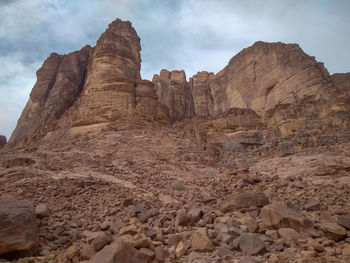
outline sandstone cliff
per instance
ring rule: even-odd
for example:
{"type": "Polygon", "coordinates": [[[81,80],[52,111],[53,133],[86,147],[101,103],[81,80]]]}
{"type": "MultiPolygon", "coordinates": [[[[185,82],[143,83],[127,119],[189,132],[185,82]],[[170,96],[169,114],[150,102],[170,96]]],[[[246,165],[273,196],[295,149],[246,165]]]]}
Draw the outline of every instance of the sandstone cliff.
{"type": "Polygon", "coordinates": [[[118,19],[109,25],[106,31],[102,34],[94,48],[87,46],[80,50],[66,55],[51,54],[37,72],[37,80],[26,106],[11,137],[10,142],[14,142],[24,138],[40,138],[50,131],[57,129],[112,121],[123,118],[146,117],[150,120],[161,120],[161,122],[168,122],[168,114],[166,109],[160,105],[152,83],[141,82],[140,71],[141,62],[140,53],[140,40],[130,22],[125,22],[118,19]],[[142,90],[148,86],[146,94],[137,90],[142,90]]]}
{"type": "MultiPolygon", "coordinates": [[[[231,118],[233,114],[226,114],[233,109],[250,109],[270,128],[278,128],[283,135],[313,129],[317,126],[347,128],[349,124],[349,74],[335,74],[331,77],[323,64],[316,61],[314,57],[309,56],[296,44],[292,44],[257,42],[252,46],[243,50],[231,59],[228,65],[221,71],[216,74],[203,71],[196,74],[187,81],[185,72],[181,70],[168,71],[164,69],[154,76],[152,82],[141,80],[140,73],[141,62],[140,51],[140,40],[130,22],[125,22],[118,19],[111,23],[98,40],[95,47],[87,46],[80,50],[66,55],[51,54],[37,73],[37,80],[26,106],[11,137],[10,142],[17,141],[22,138],[40,138],[49,132],[57,129],[123,120],[141,119],[164,123],[180,121],[196,116],[206,118],[231,118]]],[[[245,111],[247,120],[251,119],[250,111],[245,111]]],[[[250,126],[256,126],[254,120],[250,126]]]]}

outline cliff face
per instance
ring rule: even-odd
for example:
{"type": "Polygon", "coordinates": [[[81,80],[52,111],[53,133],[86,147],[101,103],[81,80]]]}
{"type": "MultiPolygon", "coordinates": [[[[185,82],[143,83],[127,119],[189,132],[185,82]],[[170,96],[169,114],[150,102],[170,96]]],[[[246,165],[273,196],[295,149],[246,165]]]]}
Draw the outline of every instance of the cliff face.
{"type": "MultiPolygon", "coordinates": [[[[286,135],[305,128],[305,123],[314,123],[317,119],[319,125],[348,127],[350,82],[349,74],[335,74],[330,76],[324,66],[313,57],[306,55],[297,44],[272,43],[258,42],[233,57],[225,68],[216,74],[203,71],[196,74],[187,81],[185,72],[181,70],[168,71],[164,69],[154,76],[152,82],[141,80],[140,73],[141,62],[140,53],[140,40],[130,22],[125,22],[118,19],[111,23],[98,40],[95,47],[87,46],[78,51],[65,55],[51,54],[37,73],[37,80],[26,106],[11,137],[10,143],[25,138],[38,138],[55,129],[125,120],[141,119],[164,123],[180,121],[194,117],[225,119],[224,123],[232,123],[232,109],[250,109],[240,113],[241,119],[245,116],[246,120],[252,120],[251,116],[258,116],[264,124],[271,128],[277,128],[286,135]]],[[[251,124],[245,127],[256,126],[253,120],[251,124]]]]}
{"type": "Polygon", "coordinates": [[[26,106],[9,141],[13,142],[23,138],[40,138],[48,132],[59,128],[92,124],[112,121],[123,118],[145,117],[145,112],[149,113],[147,119],[168,122],[168,112],[159,103],[152,83],[141,83],[140,70],[141,63],[140,52],[140,40],[130,22],[125,22],[118,19],[109,25],[106,31],[102,34],[94,48],[87,46],[80,50],[66,55],[51,54],[37,72],[37,80],[26,106]],[[141,91],[145,86],[148,90],[146,94],[141,91]],[[147,99],[148,103],[144,104],[147,99]]]}
{"type": "Polygon", "coordinates": [[[76,101],[82,91],[88,64],[93,50],[89,45],[78,51],[65,55],[59,55],[55,53],[51,54],[45,61],[43,65],[37,72],[37,81],[33,88],[29,99],[13,133],[10,140],[12,142],[20,139],[24,137],[40,136],[56,128],[61,117],[76,101]]]}
{"type": "Polygon", "coordinates": [[[170,72],[165,69],[162,69],[159,75],[154,75],[153,80],[159,100],[168,107],[170,118],[174,121],[181,120],[192,117],[194,115],[193,100],[192,95],[189,84],[186,80],[186,76],[183,70],[180,71],[174,70],[170,72]]]}

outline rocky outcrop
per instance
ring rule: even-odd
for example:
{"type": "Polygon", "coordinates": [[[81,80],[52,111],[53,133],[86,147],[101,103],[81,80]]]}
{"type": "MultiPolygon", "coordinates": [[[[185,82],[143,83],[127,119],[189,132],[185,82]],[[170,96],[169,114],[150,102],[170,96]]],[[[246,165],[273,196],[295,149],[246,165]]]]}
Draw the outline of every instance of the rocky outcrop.
{"type": "MultiPolygon", "coordinates": [[[[199,72],[191,78],[190,79],[190,83],[192,94],[194,107],[194,111],[196,115],[205,117],[212,116],[214,115],[213,108],[214,110],[213,103],[213,98],[211,92],[210,85],[209,87],[210,80],[214,77],[214,73],[209,73],[205,71],[201,71],[203,72],[199,72]]],[[[238,104],[237,107],[239,106],[238,104]]]]}
{"type": "Polygon", "coordinates": [[[75,102],[83,88],[85,79],[86,69],[92,49],[89,45],[78,51],[65,55],[59,55],[55,53],[51,54],[45,61],[43,65],[37,72],[37,81],[32,90],[30,97],[11,137],[10,142],[16,141],[24,137],[30,137],[35,136],[39,137],[56,128],[61,117],[75,102]]]}
{"type": "Polygon", "coordinates": [[[310,133],[320,130],[339,128],[345,130],[350,127],[349,115],[350,74],[335,74],[330,76],[322,63],[317,62],[314,57],[309,56],[296,44],[292,44],[257,42],[252,46],[243,50],[231,59],[229,63],[223,70],[216,74],[203,71],[197,73],[187,82],[185,72],[181,70],[168,71],[164,69],[154,76],[152,82],[141,80],[140,73],[141,62],[140,53],[140,40],[130,22],[117,19],[111,23],[98,40],[95,47],[87,46],[80,50],[66,55],[51,54],[37,73],[38,79],[32,91],[28,102],[9,141],[14,142],[24,138],[40,138],[49,132],[57,129],[123,120],[143,119],[163,123],[179,121],[197,116],[205,118],[208,122],[204,124],[204,130],[220,132],[220,136],[224,138],[229,133],[233,141],[248,145],[259,145],[264,138],[262,134],[256,133],[256,129],[277,129],[282,136],[298,133],[310,133]]]}
{"type": "Polygon", "coordinates": [[[170,72],[162,68],[159,75],[155,74],[152,81],[154,83],[156,91],[160,101],[165,104],[168,108],[170,117],[173,121],[181,120],[192,117],[194,115],[193,100],[192,95],[189,84],[186,80],[186,76],[184,71],[174,70],[170,72]]]}
{"type": "Polygon", "coordinates": [[[124,22],[118,19],[109,25],[107,30],[102,34],[97,43],[91,58],[91,62],[88,69],[84,88],[73,114],[73,126],[77,126],[110,121],[125,117],[132,115],[136,104],[135,98],[137,81],[140,81],[140,66],[141,61],[140,54],[140,40],[130,22],[124,22]]]}
{"type": "Polygon", "coordinates": [[[9,257],[9,258],[32,255],[36,252],[38,238],[38,231],[35,212],[34,214],[34,206],[30,203],[26,201],[13,199],[14,198],[2,198],[0,201],[0,257],[9,257]]]}
{"type": "Polygon", "coordinates": [[[37,73],[37,80],[26,106],[11,137],[10,142],[14,142],[24,138],[41,138],[50,131],[62,128],[114,121],[118,119],[139,117],[164,122],[168,122],[167,110],[159,104],[153,85],[149,82],[141,82],[140,71],[141,62],[140,53],[140,40],[130,22],[125,22],[118,19],[109,25],[106,31],[102,34],[94,48],[87,46],[80,50],[66,55],[51,54],[37,73]]]}
{"type": "Polygon", "coordinates": [[[7,142],[7,140],[5,136],[1,135],[0,136],[0,147],[5,145],[7,142]]]}

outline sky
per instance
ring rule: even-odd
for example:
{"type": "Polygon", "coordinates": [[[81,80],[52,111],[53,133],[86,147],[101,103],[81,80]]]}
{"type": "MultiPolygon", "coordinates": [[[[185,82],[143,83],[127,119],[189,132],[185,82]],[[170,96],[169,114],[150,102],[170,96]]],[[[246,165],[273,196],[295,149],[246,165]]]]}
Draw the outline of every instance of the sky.
{"type": "Polygon", "coordinates": [[[79,49],[87,44],[94,46],[99,36],[115,18],[131,21],[141,39],[141,74],[142,78],[151,80],[152,76],[164,68],[169,70],[184,69],[188,78],[199,71],[206,70],[216,73],[225,67],[230,59],[240,51],[257,41],[298,43],[307,54],[315,56],[318,61],[323,62],[331,74],[338,72],[350,72],[350,0],[190,0],[11,0],[0,0],[0,134],[9,138],[28,99],[31,90],[36,80],[36,71],[51,52],[65,54],[79,49]]]}

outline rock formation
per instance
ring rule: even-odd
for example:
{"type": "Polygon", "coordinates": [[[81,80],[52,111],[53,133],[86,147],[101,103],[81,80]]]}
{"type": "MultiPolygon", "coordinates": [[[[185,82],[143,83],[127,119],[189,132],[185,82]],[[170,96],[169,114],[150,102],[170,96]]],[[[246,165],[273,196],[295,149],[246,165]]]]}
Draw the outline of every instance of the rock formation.
{"type": "Polygon", "coordinates": [[[7,142],[7,140],[5,136],[1,135],[0,136],[0,147],[5,145],[7,142]]]}
{"type": "Polygon", "coordinates": [[[0,198],[0,257],[5,256],[10,258],[15,256],[16,258],[20,255],[25,256],[29,256],[35,254],[37,248],[38,236],[38,231],[35,213],[34,212],[34,206],[29,202],[21,200],[17,200],[12,198],[0,198]]]}
{"type": "Polygon", "coordinates": [[[94,48],[87,46],[80,50],[66,55],[51,54],[37,73],[38,79],[31,93],[30,97],[16,128],[11,137],[10,142],[15,142],[22,138],[39,138],[56,129],[100,123],[108,123],[118,120],[138,118],[165,123],[179,121],[195,116],[217,118],[236,108],[250,109],[263,118],[265,123],[272,127],[278,127],[284,136],[290,134],[297,129],[303,129],[306,120],[311,118],[304,113],[312,111],[313,119],[328,126],[341,125],[345,127],[349,125],[346,116],[342,119],[333,111],[348,111],[349,78],[348,74],[336,74],[331,77],[321,63],[304,53],[298,45],[292,44],[257,42],[252,46],[243,50],[231,59],[229,63],[223,70],[216,74],[203,71],[196,74],[187,82],[185,72],[176,70],[170,72],[164,69],[154,76],[152,82],[141,81],[140,72],[140,40],[130,22],[123,22],[117,18],[101,36],[94,48]],[[332,99],[335,105],[331,110],[327,105],[332,99]],[[321,117],[326,115],[330,117],[325,124],[321,117]]]}
{"type": "Polygon", "coordinates": [[[186,80],[185,72],[180,70],[169,71],[164,69],[150,81],[140,79],[140,40],[129,22],[115,20],[92,48],[88,46],[67,55],[52,54],[37,72],[38,78],[27,104],[9,143],[0,148],[0,259],[26,256],[38,249],[36,257],[20,258],[17,262],[53,263],[96,262],[103,263],[126,262],[350,262],[350,175],[350,73],[329,75],[323,65],[304,53],[298,45],[290,44],[258,42],[236,55],[223,70],[216,74],[202,71],[186,80]]]}
{"type": "MultiPolygon", "coordinates": [[[[51,54],[37,73],[37,81],[32,91],[28,102],[9,141],[14,142],[24,138],[41,138],[50,131],[54,131],[60,127],[65,128],[112,121],[124,118],[131,118],[135,116],[145,116],[145,112],[155,115],[146,118],[160,119],[164,122],[168,122],[166,109],[160,105],[154,91],[152,96],[147,95],[149,104],[137,105],[137,101],[146,102],[137,93],[137,86],[141,81],[140,72],[141,61],[140,54],[140,40],[130,22],[125,22],[118,19],[113,22],[101,36],[94,48],[87,46],[78,51],[65,55],[51,54]]],[[[153,88],[150,84],[142,83],[139,89],[146,86],[153,88]]]]}
{"type": "Polygon", "coordinates": [[[192,117],[194,114],[193,104],[193,100],[189,84],[186,80],[186,76],[184,71],[174,70],[170,72],[165,69],[162,69],[159,74],[154,75],[153,80],[159,100],[167,106],[169,111],[170,118],[174,121],[181,120],[192,117]]]}

